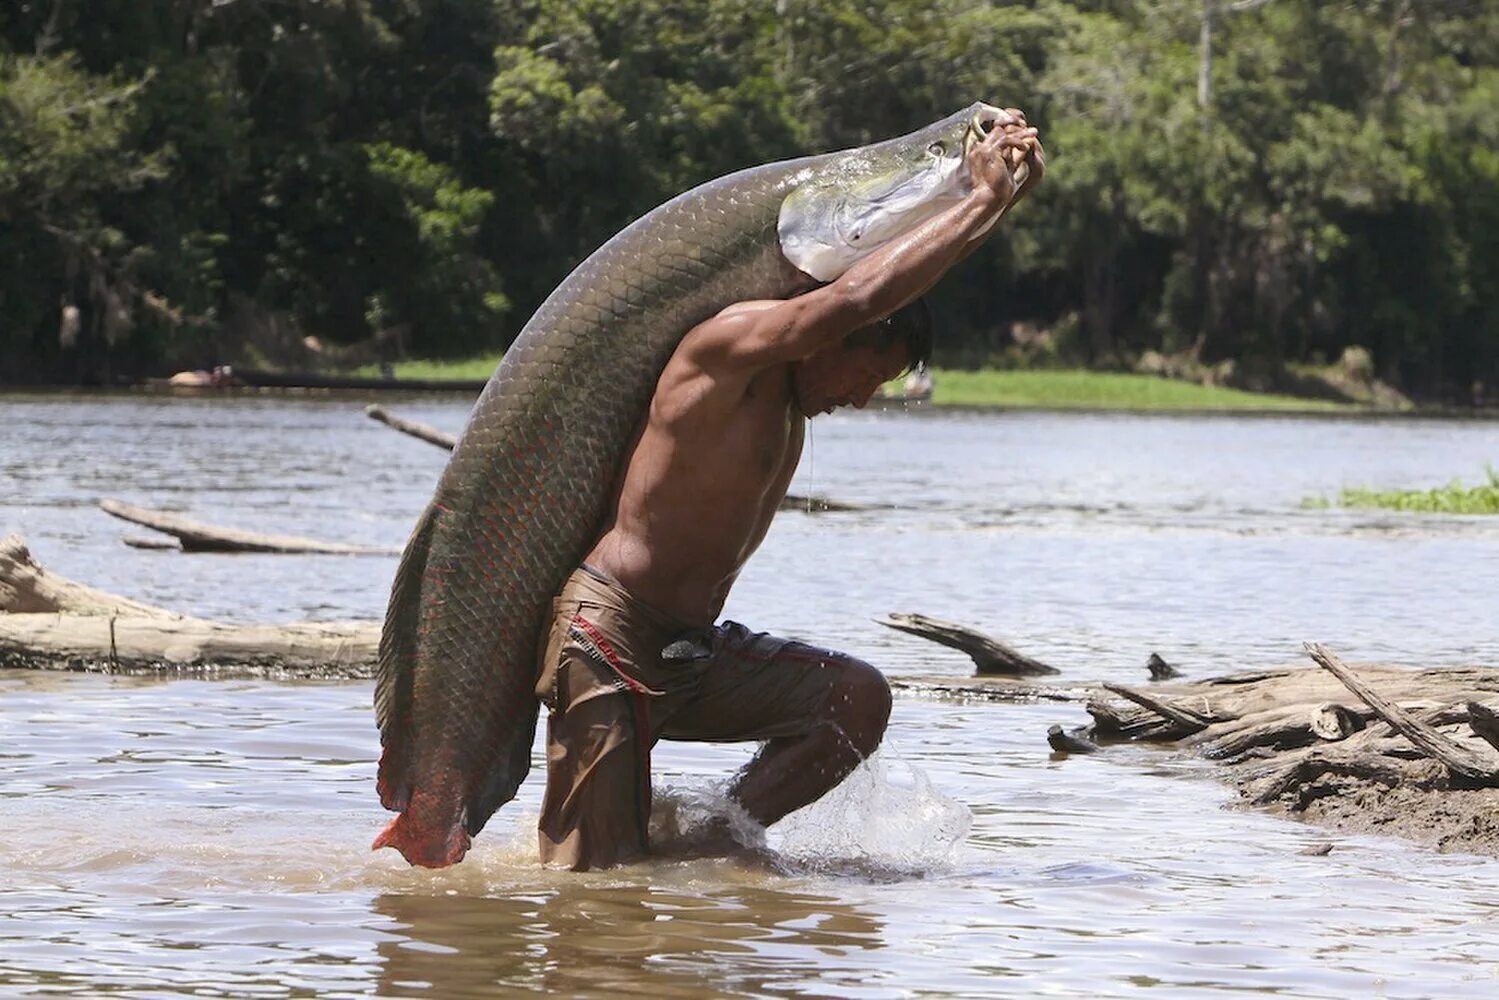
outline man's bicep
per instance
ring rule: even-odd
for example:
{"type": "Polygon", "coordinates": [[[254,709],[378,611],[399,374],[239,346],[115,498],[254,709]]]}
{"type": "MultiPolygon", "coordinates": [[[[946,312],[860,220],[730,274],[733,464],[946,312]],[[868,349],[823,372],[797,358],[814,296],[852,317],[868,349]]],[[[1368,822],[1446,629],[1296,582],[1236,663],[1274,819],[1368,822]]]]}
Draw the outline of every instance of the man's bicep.
{"type": "Polygon", "coordinates": [[[733,307],[696,328],[688,337],[696,337],[705,363],[757,370],[801,359],[838,340],[862,324],[858,304],[844,295],[823,287],[792,299],[745,303],[733,307]]]}

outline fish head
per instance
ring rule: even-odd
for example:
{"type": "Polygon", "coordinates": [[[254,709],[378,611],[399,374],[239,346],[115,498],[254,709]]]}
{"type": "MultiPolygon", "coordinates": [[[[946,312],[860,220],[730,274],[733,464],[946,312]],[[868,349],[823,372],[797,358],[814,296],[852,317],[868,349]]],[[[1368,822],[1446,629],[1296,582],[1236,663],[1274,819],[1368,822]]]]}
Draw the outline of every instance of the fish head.
{"type": "Polygon", "coordinates": [[[808,168],[781,204],[777,228],[783,254],[800,270],[823,282],[836,279],[854,263],[966,197],[973,188],[967,164],[967,151],[994,128],[1015,120],[1008,111],[983,103],[979,103],[907,135],[824,157],[815,168],[808,168]]]}

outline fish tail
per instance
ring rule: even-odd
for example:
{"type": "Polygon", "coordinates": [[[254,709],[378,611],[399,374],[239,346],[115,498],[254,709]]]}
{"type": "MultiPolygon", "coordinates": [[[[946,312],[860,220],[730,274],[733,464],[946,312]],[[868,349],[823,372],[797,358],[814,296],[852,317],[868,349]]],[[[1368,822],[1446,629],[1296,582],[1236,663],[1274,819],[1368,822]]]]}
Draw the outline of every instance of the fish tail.
{"type": "Polygon", "coordinates": [[[445,820],[424,817],[409,809],[393,819],[372,843],[372,850],[388,847],[396,848],[410,865],[431,868],[442,868],[461,862],[473,842],[466,828],[462,812],[445,820]]]}

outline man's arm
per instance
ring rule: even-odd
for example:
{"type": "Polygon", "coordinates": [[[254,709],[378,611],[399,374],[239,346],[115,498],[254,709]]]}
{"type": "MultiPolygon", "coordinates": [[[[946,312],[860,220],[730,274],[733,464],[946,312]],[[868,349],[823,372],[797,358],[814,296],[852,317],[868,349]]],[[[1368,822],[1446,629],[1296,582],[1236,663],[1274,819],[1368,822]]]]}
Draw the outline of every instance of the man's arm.
{"type": "MultiPolygon", "coordinates": [[[[843,339],[848,333],[882,319],[929,290],[941,276],[986,237],[1017,192],[1008,158],[1029,157],[1040,148],[1034,128],[1007,131],[997,129],[969,151],[968,164],[975,186],[964,200],[871,254],[830,284],[789,300],[733,306],[691,331],[683,345],[703,369],[756,371],[806,357],[843,339]]],[[[1027,178],[1027,188],[1040,175],[1027,178]]]]}

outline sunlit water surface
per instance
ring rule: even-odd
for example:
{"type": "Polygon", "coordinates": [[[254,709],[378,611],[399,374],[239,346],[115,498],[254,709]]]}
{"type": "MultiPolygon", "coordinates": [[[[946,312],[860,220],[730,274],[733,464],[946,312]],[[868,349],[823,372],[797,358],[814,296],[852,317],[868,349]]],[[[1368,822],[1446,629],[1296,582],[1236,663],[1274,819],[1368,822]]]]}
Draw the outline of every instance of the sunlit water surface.
{"type": "MultiPolygon", "coordinates": [[[[0,672],[0,994],[503,996],[534,989],[565,995],[1200,995],[1233,991],[1308,996],[1493,996],[1499,987],[1499,862],[1327,832],[1236,808],[1208,766],[1143,746],[1063,759],[1046,750],[1045,727],[1084,721],[1080,707],[898,700],[885,751],[837,792],[773,830],[774,866],[741,861],[661,862],[582,876],[544,871],[533,859],[539,779],[493,819],[462,866],[432,874],[366,848],[386,818],[372,795],[376,745],[368,683],[206,682],[0,672]],[[1299,853],[1331,841],[1329,856],[1299,853]]],[[[974,624],[1081,679],[1143,680],[1145,657],[1156,650],[1193,676],[1296,661],[1303,639],[1325,640],[1349,657],[1432,665],[1498,661],[1499,527],[1485,519],[1303,509],[1301,500],[1350,486],[1435,486],[1499,460],[1499,426],[1483,423],[1031,414],[870,413],[818,419],[796,491],[889,506],[855,513],[781,515],[727,608],[752,625],[842,646],[897,674],[968,673],[964,657],[873,624],[886,611],[917,611],[974,624]]],[[[380,616],[395,559],[187,555],[129,549],[95,502],[109,496],[234,527],[398,547],[434,486],[444,455],[364,419],[360,399],[0,396],[0,530],[25,533],[42,564],[74,579],[195,614],[243,622],[380,616]]],[[[654,765],[668,801],[710,797],[751,748],[663,744],[654,765]]],[[[404,415],[457,432],[469,401],[425,397],[387,403],[404,415]]]]}

